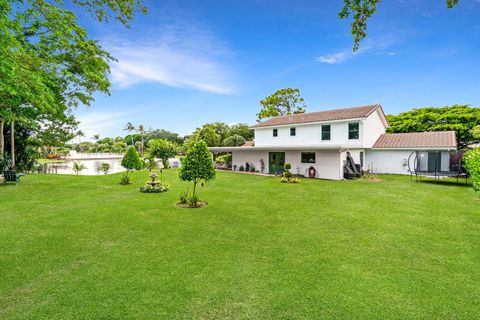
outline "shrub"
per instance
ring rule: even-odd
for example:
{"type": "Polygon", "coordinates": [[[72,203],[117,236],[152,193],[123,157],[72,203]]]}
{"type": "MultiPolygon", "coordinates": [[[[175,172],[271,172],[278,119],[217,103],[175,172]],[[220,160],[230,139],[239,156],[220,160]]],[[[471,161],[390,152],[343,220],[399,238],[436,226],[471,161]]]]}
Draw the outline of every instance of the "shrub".
{"type": "Polygon", "coordinates": [[[474,190],[479,191],[480,193],[480,147],[475,149],[470,150],[465,154],[464,159],[464,165],[471,178],[473,185],[474,190]]]}
{"type": "Polygon", "coordinates": [[[287,171],[291,169],[291,164],[289,163],[285,163],[284,166],[284,170],[287,171]]]}
{"type": "Polygon", "coordinates": [[[135,148],[136,147],[130,146],[122,159],[121,164],[126,170],[127,168],[127,173],[132,170],[139,170],[143,168],[144,164],[138,153],[135,148]]]}
{"type": "Polygon", "coordinates": [[[101,166],[101,171],[106,175],[110,169],[110,164],[108,163],[102,163],[101,166]]]}
{"type": "Polygon", "coordinates": [[[196,208],[198,205],[199,201],[200,201],[198,196],[193,194],[187,198],[187,204],[192,208],[196,208]]]}
{"type": "Polygon", "coordinates": [[[255,168],[256,169],[254,165],[252,163],[250,166],[250,172],[255,172],[255,168]]]}
{"type": "Polygon", "coordinates": [[[153,186],[147,183],[147,184],[141,187],[140,188],[140,192],[145,193],[161,193],[166,192],[169,190],[169,186],[167,185],[161,185],[153,186]]]}
{"type": "Polygon", "coordinates": [[[295,184],[300,182],[300,179],[296,177],[286,178],[288,177],[282,177],[280,180],[281,183],[290,183],[295,184]]]}
{"type": "Polygon", "coordinates": [[[291,178],[292,177],[292,173],[288,171],[285,171],[283,176],[286,178],[291,178]]]}
{"type": "Polygon", "coordinates": [[[240,164],[239,171],[243,171],[241,172],[245,171],[244,167],[245,166],[241,165],[240,164]]]}
{"type": "Polygon", "coordinates": [[[121,185],[128,185],[132,183],[130,176],[129,177],[128,171],[123,174],[121,179],[120,182],[121,185]]]}
{"type": "Polygon", "coordinates": [[[179,198],[179,204],[187,204],[188,200],[188,199],[190,196],[189,192],[187,191],[180,193],[179,198]]]}

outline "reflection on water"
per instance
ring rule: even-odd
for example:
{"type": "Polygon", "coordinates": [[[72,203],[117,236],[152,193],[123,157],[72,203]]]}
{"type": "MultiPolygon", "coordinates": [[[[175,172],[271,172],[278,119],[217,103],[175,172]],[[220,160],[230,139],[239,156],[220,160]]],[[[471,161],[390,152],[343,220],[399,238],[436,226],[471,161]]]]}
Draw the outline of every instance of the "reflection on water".
{"type": "MultiPolygon", "coordinates": [[[[74,160],[84,165],[86,168],[79,172],[79,175],[99,175],[104,173],[101,169],[102,163],[108,163],[110,167],[107,174],[113,173],[122,172],[126,170],[121,166],[121,159],[102,159],[100,160],[74,160]]],[[[73,165],[74,161],[67,161],[68,162],[46,163],[39,166],[38,173],[53,174],[76,174],[73,170],[73,165]]]]}

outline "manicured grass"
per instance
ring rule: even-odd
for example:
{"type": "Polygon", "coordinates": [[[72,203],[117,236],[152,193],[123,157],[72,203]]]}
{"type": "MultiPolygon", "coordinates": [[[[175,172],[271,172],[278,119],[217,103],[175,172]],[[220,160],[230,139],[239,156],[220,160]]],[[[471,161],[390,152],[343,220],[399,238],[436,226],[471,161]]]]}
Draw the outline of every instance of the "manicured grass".
{"type": "Polygon", "coordinates": [[[164,178],[173,188],[165,194],[143,194],[137,191],[140,183],[147,180],[147,172],[136,172],[137,185],[119,186],[120,174],[101,176],[32,175],[24,177],[18,186],[0,187],[0,319],[238,319],[247,318],[270,319],[313,319],[326,318],[349,319],[475,319],[480,313],[480,200],[470,187],[442,184],[410,182],[408,177],[382,175],[382,182],[304,180],[298,185],[279,184],[278,178],[219,172],[217,180],[200,189],[200,196],[210,204],[204,209],[180,209],[175,206],[176,196],[188,186],[178,181],[175,170],[166,171],[164,178]]]}

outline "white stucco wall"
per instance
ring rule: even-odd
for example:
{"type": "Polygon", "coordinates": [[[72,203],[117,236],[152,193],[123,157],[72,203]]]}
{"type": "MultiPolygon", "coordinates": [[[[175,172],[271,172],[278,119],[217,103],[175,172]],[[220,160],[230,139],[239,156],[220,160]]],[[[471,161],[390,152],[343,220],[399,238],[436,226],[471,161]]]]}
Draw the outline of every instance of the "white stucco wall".
{"type": "MultiPolygon", "coordinates": [[[[255,146],[261,147],[270,146],[278,146],[319,145],[347,145],[353,143],[358,143],[362,141],[363,135],[363,126],[361,121],[353,120],[348,121],[316,123],[314,124],[300,124],[289,126],[285,126],[262,128],[255,128],[255,146]],[[359,122],[359,140],[348,140],[348,122],[359,122]],[[331,140],[321,140],[321,126],[327,124],[331,125],[331,140]],[[290,128],[296,127],[296,136],[290,136],[290,128]],[[278,129],[278,137],[273,137],[273,129],[278,129]]],[[[379,135],[377,135],[375,139],[376,140],[379,135]]]]}
{"type": "Polygon", "coordinates": [[[365,119],[363,121],[364,134],[363,135],[363,147],[369,148],[373,146],[380,136],[385,133],[386,129],[384,124],[382,120],[381,110],[379,108],[365,119]]]}
{"type": "MultiPolygon", "coordinates": [[[[412,151],[408,150],[367,150],[365,163],[366,169],[370,169],[374,173],[383,174],[381,173],[394,174],[409,174],[407,161],[412,151]]],[[[411,165],[413,171],[413,161],[411,164],[411,165]]],[[[411,162],[414,157],[412,155],[411,162]]]]}
{"type": "Polygon", "coordinates": [[[265,166],[264,172],[268,174],[268,169],[269,153],[266,151],[233,151],[232,154],[232,169],[235,164],[238,170],[241,164],[245,167],[247,162],[254,165],[256,170],[260,171],[261,167],[260,159],[263,159],[265,166]]]}
{"type": "MultiPolygon", "coordinates": [[[[306,175],[308,176],[308,169],[312,166],[318,171],[318,177],[323,179],[338,180],[343,178],[343,168],[340,167],[340,153],[337,151],[313,151],[305,150],[305,152],[316,152],[316,163],[301,163],[301,151],[285,151],[285,162],[290,163],[292,168],[291,171],[293,174],[306,175]]],[[[257,171],[260,170],[260,159],[263,159],[265,163],[265,173],[269,173],[269,152],[259,151],[232,151],[232,164],[237,166],[237,171],[240,165],[245,166],[246,163],[253,163],[257,171]]]]}

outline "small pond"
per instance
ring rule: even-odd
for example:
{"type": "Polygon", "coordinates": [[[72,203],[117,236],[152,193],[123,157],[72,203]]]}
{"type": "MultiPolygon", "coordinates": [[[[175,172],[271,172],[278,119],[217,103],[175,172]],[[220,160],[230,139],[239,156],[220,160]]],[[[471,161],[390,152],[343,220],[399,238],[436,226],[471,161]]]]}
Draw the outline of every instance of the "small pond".
{"type": "Polygon", "coordinates": [[[37,173],[52,174],[76,174],[73,170],[73,163],[78,162],[86,167],[86,168],[79,172],[79,175],[102,175],[104,174],[101,168],[102,163],[108,163],[110,166],[108,174],[112,173],[116,173],[126,171],[121,165],[121,159],[103,159],[99,160],[89,159],[83,159],[85,160],[80,160],[60,162],[56,162],[46,163],[39,165],[37,173]]]}

